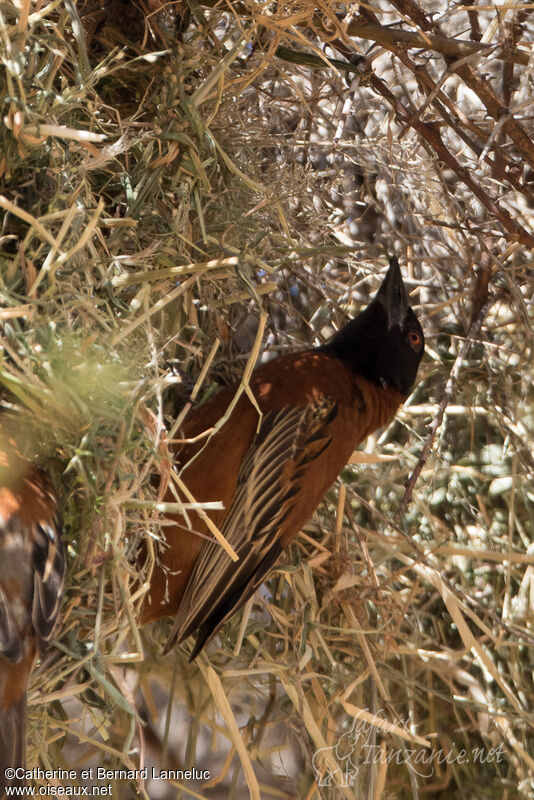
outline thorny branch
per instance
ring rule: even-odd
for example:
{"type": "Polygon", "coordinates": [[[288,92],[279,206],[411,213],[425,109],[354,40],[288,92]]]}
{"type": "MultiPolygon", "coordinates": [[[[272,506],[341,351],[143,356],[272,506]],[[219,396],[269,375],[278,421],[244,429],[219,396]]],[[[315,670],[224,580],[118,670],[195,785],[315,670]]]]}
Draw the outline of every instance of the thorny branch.
{"type": "MultiPolygon", "coordinates": [[[[472,65],[465,63],[455,65],[451,63],[451,59],[458,59],[469,54],[468,49],[463,48],[466,52],[446,53],[442,50],[442,54],[447,57],[451,68],[479,98],[485,107],[489,115],[498,123],[503,118],[503,128],[518,149],[522,156],[530,165],[534,165],[534,144],[523,127],[499,99],[486,79],[476,72],[472,65]]],[[[393,4],[401,14],[410,16],[421,27],[426,31],[431,29],[440,34],[437,38],[442,38],[439,27],[431,22],[413,0],[391,0],[393,4]]],[[[510,41],[501,49],[504,54],[510,54],[517,51],[510,46],[510,41]]],[[[473,53],[480,52],[475,49],[480,48],[479,44],[470,43],[473,53]]],[[[530,61],[530,54],[525,61],[513,61],[527,65],[530,61]]],[[[430,41],[433,37],[426,32],[422,38],[428,37],[430,41]]]]}
{"type": "Polygon", "coordinates": [[[534,237],[514,219],[510,215],[508,211],[501,206],[485,192],[483,188],[475,181],[467,169],[461,165],[444,144],[437,124],[423,122],[416,116],[411,115],[409,111],[377,76],[373,75],[370,79],[370,83],[376,91],[389,101],[402,121],[410,120],[412,125],[423,137],[426,142],[445,165],[449,167],[472,192],[490,213],[494,217],[499,220],[505,230],[520,243],[534,248],[534,237]]]}
{"type": "Polygon", "coordinates": [[[442,423],[447,406],[452,397],[465,359],[473,343],[478,336],[484,319],[489,309],[495,301],[495,295],[485,303],[472,324],[464,341],[447,379],[437,413],[429,427],[429,433],[417,464],[413,471],[407,484],[404,495],[395,514],[396,523],[402,514],[404,509],[411,500],[413,490],[421,472],[430,454],[437,433],[442,423]]]}
{"type": "MultiPolygon", "coordinates": [[[[326,44],[337,49],[348,58],[354,55],[353,37],[374,41],[391,51],[414,75],[420,90],[427,97],[420,109],[413,109],[401,101],[392,88],[374,74],[364,76],[370,86],[393,106],[404,133],[410,126],[418,131],[429,149],[451,170],[509,235],[512,241],[534,248],[534,236],[496,198],[492,197],[461,156],[453,154],[440,127],[443,123],[459,137],[479,159],[489,165],[493,179],[499,184],[507,183],[526,198],[527,204],[534,201],[533,193],[527,181],[522,178],[525,162],[534,172],[534,143],[525,127],[510,110],[511,98],[510,90],[500,99],[489,82],[470,61],[489,57],[505,62],[505,75],[513,74],[506,64],[529,65],[531,54],[517,46],[523,16],[518,14],[513,36],[504,37],[503,45],[485,44],[475,41],[452,39],[444,35],[437,22],[430,19],[414,0],[392,0],[392,5],[406,22],[412,21],[419,30],[413,31],[383,27],[369,6],[360,6],[358,18],[343,22],[331,7],[323,8],[311,17],[299,17],[297,13],[290,19],[274,15],[263,23],[274,30],[278,40],[288,38],[294,41],[297,28],[312,31],[326,44]],[[450,74],[456,75],[475,93],[490,119],[494,121],[493,131],[468,118],[441,87],[450,74]],[[409,47],[442,54],[447,66],[441,80],[436,83],[425,65],[415,62],[408,53],[409,47]],[[425,121],[422,114],[430,103],[440,115],[438,121],[425,121]],[[506,139],[514,145],[513,150],[505,149],[506,139]]],[[[263,19],[263,13],[258,14],[249,6],[239,2],[232,4],[232,13],[263,19]]],[[[315,60],[312,55],[297,53],[292,61],[315,60]]],[[[202,6],[214,7],[216,0],[202,0],[202,6]]],[[[282,45],[280,54],[287,60],[290,50],[282,45]]],[[[472,32],[475,17],[469,16],[472,32]]],[[[312,68],[319,64],[309,63],[312,68]]]]}

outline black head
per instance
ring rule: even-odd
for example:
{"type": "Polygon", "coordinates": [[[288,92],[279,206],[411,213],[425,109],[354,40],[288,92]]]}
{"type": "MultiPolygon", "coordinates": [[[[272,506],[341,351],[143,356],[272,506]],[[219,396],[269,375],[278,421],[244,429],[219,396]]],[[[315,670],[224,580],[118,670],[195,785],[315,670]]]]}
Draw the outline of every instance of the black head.
{"type": "Polygon", "coordinates": [[[404,397],[408,395],[415,380],[419,364],[424,353],[424,335],[420,324],[408,301],[397,258],[392,256],[388,271],[376,295],[367,308],[338,332],[320,349],[345,361],[355,373],[380,386],[390,386],[400,391],[404,397]]]}

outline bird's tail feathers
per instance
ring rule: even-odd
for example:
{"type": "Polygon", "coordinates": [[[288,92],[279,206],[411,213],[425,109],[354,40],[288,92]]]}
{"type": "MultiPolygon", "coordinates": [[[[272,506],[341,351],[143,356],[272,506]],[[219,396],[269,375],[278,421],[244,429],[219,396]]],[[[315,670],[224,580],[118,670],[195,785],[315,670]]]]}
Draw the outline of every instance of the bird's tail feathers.
{"type": "Polygon", "coordinates": [[[10,779],[5,775],[12,770],[18,771],[25,766],[26,713],[27,698],[25,690],[20,698],[5,709],[0,705],[0,800],[6,798],[6,788],[26,785],[23,776],[10,779]]]}

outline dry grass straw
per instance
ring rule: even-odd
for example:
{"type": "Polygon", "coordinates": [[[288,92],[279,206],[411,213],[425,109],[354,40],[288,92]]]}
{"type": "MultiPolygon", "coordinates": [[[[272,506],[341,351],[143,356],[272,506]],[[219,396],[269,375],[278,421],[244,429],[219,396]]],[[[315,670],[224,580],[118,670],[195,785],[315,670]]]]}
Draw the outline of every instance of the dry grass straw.
{"type": "MultiPolygon", "coordinates": [[[[532,796],[533,508],[532,263],[527,237],[532,233],[530,84],[528,10],[493,9],[463,10],[437,1],[425,64],[399,31],[425,39],[424,18],[411,19],[417,5],[397,2],[344,19],[341,6],[303,1],[277,8],[250,3],[214,8],[192,2],[181,35],[172,27],[186,6],[168,6],[120,26],[121,8],[103,21],[97,6],[5,0],[0,5],[2,127],[0,156],[2,385],[28,452],[46,463],[56,480],[64,508],[69,574],[56,647],[40,665],[32,689],[29,763],[78,768],[90,764],[133,769],[146,764],[211,770],[211,780],[138,785],[142,796],[210,798],[448,797],[532,796]],[[274,354],[322,340],[375,291],[388,249],[400,254],[406,281],[428,337],[421,381],[395,421],[367,444],[343,473],[341,494],[333,490],[259,595],[191,667],[182,649],[163,661],[158,652],[166,630],[141,631],[136,620],[164,528],[162,514],[179,508],[159,505],[151,480],[166,452],[164,432],[174,436],[191,402],[213,391],[213,383],[248,375],[262,340],[274,354]],[[332,63],[344,59],[343,46],[366,52],[372,42],[377,41],[352,88],[332,63]],[[493,45],[501,32],[516,63],[456,43],[478,28],[483,44],[493,45]],[[503,123],[475,73],[489,71],[498,100],[511,110],[503,123]],[[140,573],[133,557],[142,538],[147,542],[148,562],[140,573]],[[461,63],[442,61],[439,52],[455,52],[461,63]]],[[[116,781],[115,796],[130,796],[133,784],[116,781]]]]}

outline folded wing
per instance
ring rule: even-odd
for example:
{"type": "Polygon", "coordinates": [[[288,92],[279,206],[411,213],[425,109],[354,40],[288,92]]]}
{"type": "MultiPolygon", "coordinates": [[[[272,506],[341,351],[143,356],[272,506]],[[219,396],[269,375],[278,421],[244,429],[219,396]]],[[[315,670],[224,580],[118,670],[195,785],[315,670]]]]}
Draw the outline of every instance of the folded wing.
{"type": "Polygon", "coordinates": [[[239,560],[234,563],[215,541],[203,545],[186,588],[165,653],[175,644],[197,631],[197,640],[191,656],[192,660],[220,627],[254,592],[278,558],[283,548],[280,536],[285,520],[298,502],[301,486],[305,483],[307,466],[321,455],[331,442],[329,427],[337,414],[337,403],[332,397],[324,396],[318,400],[304,405],[271,411],[262,417],[260,427],[242,462],[234,495],[221,529],[223,535],[239,556],[239,560]]]}

